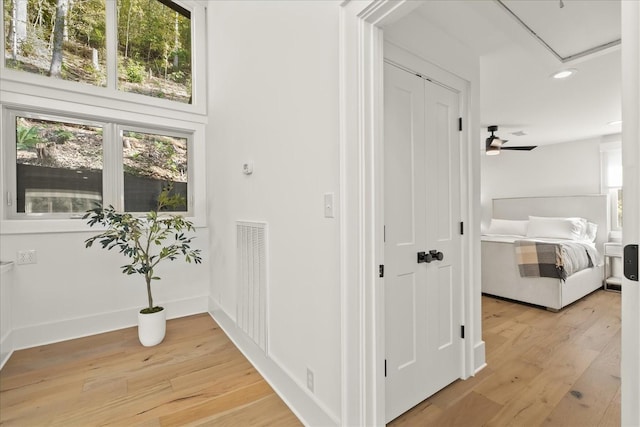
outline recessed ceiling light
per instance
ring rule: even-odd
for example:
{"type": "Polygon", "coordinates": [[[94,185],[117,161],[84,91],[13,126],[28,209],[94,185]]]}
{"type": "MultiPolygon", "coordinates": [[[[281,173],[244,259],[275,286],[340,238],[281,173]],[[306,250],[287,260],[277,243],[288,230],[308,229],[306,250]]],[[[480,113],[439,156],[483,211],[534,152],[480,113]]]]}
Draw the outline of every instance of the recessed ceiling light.
{"type": "Polygon", "coordinates": [[[552,78],[557,79],[564,79],[569,77],[575,74],[578,71],[575,69],[567,69],[559,71],[551,75],[552,78]]]}
{"type": "Polygon", "coordinates": [[[620,125],[622,122],[622,120],[614,120],[616,121],[612,121],[607,124],[613,126],[617,125],[620,125]]]}

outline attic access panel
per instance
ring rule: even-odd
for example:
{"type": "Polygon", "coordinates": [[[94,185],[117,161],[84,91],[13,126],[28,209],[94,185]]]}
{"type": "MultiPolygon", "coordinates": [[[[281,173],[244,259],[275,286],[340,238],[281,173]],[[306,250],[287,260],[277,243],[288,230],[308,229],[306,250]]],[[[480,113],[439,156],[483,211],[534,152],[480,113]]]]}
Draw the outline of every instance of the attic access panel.
{"type": "Polygon", "coordinates": [[[620,1],[610,0],[567,0],[559,1],[505,0],[495,0],[502,7],[539,41],[559,60],[564,63],[620,44],[621,38],[621,6],[620,1]]]}

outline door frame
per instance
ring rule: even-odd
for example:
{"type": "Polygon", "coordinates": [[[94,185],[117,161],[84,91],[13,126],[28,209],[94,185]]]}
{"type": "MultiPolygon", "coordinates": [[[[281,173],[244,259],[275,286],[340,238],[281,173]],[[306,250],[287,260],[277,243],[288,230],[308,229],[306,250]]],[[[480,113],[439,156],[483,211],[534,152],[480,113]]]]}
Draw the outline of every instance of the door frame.
{"type": "MultiPolygon", "coordinates": [[[[413,11],[421,3],[405,0],[345,1],[340,9],[340,203],[342,210],[340,222],[341,270],[341,315],[342,341],[341,415],[342,425],[383,425],[385,417],[384,338],[384,317],[383,282],[379,276],[379,265],[384,265],[383,220],[384,207],[383,190],[383,77],[384,43],[382,26],[391,23],[413,11]]],[[[467,327],[463,347],[464,357],[463,378],[469,377],[484,366],[484,345],[475,345],[481,341],[479,305],[480,300],[479,265],[479,179],[473,179],[475,174],[479,177],[480,150],[471,150],[472,142],[478,136],[473,130],[477,120],[469,106],[471,86],[462,88],[463,130],[461,134],[461,162],[462,219],[466,226],[462,239],[463,317],[467,327]]]]}
{"type": "MultiPolygon", "coordinates": [[[[380,185],[376,172],[380,169],[379,141],[382,135],[378,119],[382,117],[380,104],[383,51],[382,26],[406,15],[419,6],[419,2],[383,0],[344,0],[339,11],[340,38],[339,42],[340,188],[342,214],[340,218],[341,284],[341,408],[342,425],[384,425],[384,380],[380,354],[382,343],[375,335],[381,328],[375,314],[379,312],[380,300],[376,298],[377,270],[381,233],[376,233],[381,202],[378,192],[380,185]]],[[[622,422],[633,426],[640,422],[640,411],[634,406],[640,396],[640,332],[637,328],[640,304],[640,287],[636,282],[631,293],[623,294],[622,321],[625,339],[622,345],[622,422]]],[[[640,42],[637,37],[640,20],[640,6],[635,2],[622,2],[623,58],[628,56],[631,69],[623,73],[623,146],[640,141],[638,104],[640,100],[637,84],[640,74],[640,42]]],[[[465,315],[467,321],[473,320],[480,306],[472,303],[473,291],[479,292],[479,223],[469,222],[469,258],[465,261],[469,283],[465,315]]],[[[640,201],[638,164],[625,164],[625,191],[632,191],[636,199],[634,212],[638,214],[640,201]]],[[[484,356],[484,348],[470,348],[478,337],[475,328],[470,328],[464,354],[469,355],[465,367],[469,375],[475,360],[484,356]]],[[[469,221],[479,215],[479,184],[469,183],[473,173],[466,177],[469,190],[469,221]],[[477,205],[473,193],[478,195],[477,205]]],[[[475,155],[472,151],[468,159],[470,171],[480,170],[475,161],[475,155]]],[[[477,88],[471,88],[471,101],[477,104],[477,88]]],[[[470,113],[466,121],[468,130],[476,123],[470,113]]],[[[633,238],[640,238],[640,231],[633,229],[633,238]]],[[[478,137],[467,130],[465,136],[478,137]]],[[[632,236],[625,234],[624,241],[628,242],[632,236]]]]}
{"type": "MultiPolygon", "coordinates": [[[[640,1],[623,1],[621,6],[622,46],[622,114],[623,126],[622,131],[624,208],[623,245],[640,244],[640,71],[640,1]]],[[[621,426],[640,426],[640,409],[637,404],[640,400],[640,283],[623,278],[622,307],[621,384],[621,426]]]]}

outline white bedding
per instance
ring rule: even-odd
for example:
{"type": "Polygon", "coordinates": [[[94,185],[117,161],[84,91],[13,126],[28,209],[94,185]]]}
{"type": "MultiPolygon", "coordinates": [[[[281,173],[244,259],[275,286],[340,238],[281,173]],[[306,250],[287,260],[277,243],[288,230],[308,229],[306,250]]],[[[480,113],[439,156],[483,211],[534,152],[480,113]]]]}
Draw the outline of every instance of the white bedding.
{"type": "Polygon", "coordinates": [[[602,256],[598,254],[595,267],[585,269],[567,277],[566,281],[547,277],[520,277],[513,241],[534,238],[556,238],[581,235],[576,239],[592,241],[601,254],[610,230],[610,205],[607,195],[579,195],[573,196],[539,197],[521,197],[494,199],[492,203],[492,221],[483,230],[483,234],[494,234],[491,236],[485,235],[481,237],[482,279],[482,289],[484,293],[542,306],[554,310],[558,310],[601,287],[603,282],[602,256]],[[587,222],[586,230],[582,227],[580,233],[574,233],[577,229],[575,222],[585,218],[587,222]],[[532,219],[535,226],[530,227],[532,219]]]}

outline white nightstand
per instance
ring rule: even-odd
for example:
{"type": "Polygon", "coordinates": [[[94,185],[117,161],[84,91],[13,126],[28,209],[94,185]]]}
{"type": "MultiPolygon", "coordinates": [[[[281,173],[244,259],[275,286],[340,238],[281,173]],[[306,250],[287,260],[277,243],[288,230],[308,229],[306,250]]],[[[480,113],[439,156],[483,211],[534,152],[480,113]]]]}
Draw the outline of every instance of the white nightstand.
{"type": "Polygon", "coordinates": [[[608,242],[604,244],[605,270],[604,289],[611,291],[621,291],[622,279],[622,257],[623,253],[622,244],[618,242],[608,242]]]}

